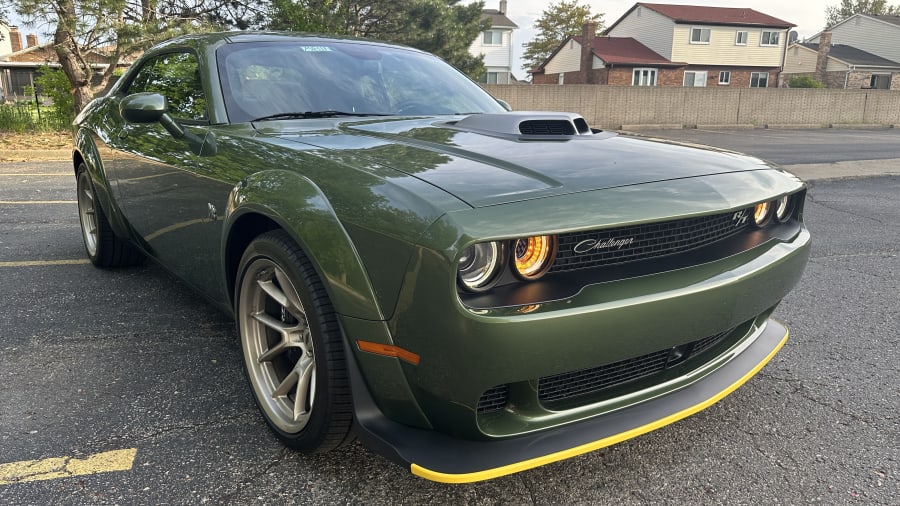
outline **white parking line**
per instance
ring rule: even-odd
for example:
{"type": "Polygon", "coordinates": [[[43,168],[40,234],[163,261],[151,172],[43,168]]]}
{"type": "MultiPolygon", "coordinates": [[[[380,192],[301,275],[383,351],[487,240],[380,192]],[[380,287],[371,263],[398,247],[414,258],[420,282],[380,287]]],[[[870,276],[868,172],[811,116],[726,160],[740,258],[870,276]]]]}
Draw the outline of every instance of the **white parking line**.
{"type": "Polygon", "coordinates": [[[0,205],[32,205],[39,204],[43,205],[50,204],[77,204],[77,201],[73,200],[61,200],[53,201],[48,200],[44,201],[0,201],[0,205]]]}

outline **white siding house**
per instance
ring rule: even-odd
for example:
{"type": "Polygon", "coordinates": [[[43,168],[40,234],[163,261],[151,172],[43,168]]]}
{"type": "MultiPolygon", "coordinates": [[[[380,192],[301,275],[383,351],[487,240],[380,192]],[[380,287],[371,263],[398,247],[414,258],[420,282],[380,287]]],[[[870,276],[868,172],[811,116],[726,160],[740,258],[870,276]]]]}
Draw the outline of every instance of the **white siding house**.
{"type": "Polygon", "coordinates": [[[483,55],[487,71],[481,82],[492,84],[509,84],[515,81],[512,75],[514,35],[514,30],[519,27],[506,16],[507,0],[501,0],[498,9],[483,9],[483,18],[491,19],[491,29],[482,32],[469,48],[469,52],[474,56],[483,55]]]}

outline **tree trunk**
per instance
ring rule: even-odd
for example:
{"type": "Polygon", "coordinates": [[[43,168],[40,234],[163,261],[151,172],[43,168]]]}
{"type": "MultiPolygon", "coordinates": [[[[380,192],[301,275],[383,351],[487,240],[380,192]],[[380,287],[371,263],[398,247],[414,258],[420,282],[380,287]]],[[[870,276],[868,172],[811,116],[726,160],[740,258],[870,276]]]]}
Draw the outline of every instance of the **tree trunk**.
{"type": "Polygon", "coordinates": [[[72,94],[74,99],[75,113],[80,112],[93,98],[90,85],[91,71],[89,67],[82,65],[78,53],[78,49],[72,31],[77,21],[74,0],[57,0],[56,7],[58,18],[57,26],[54,37],[54,47],[62,69],[68,78],[72,86],[72,94]]]}

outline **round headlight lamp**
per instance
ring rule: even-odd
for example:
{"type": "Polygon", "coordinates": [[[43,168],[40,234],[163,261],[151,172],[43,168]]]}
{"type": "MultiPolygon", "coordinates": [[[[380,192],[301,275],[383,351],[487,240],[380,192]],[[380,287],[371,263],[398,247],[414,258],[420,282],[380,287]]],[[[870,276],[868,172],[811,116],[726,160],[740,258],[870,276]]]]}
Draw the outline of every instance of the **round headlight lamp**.
{"type": "Polygon", "coordinates": [[[498,242],[484,242],[475,244],[465,249],[458,261],[458,276],[463,286],[472,291],[481,291],[487,288],[496,277],[500,265],[501,249],[498,242]]]}
{"type": "Polygon", "coordinates": [[[761,227],[765,225],[769,220],[771,216],[772,206],[773,208],[772,202],[765,202],[757,204],[754,208],[753,215],[754,222],[757,226],[761,227]]]}
{"type": "Polygon", "coordinates": [[[553,261],[556,251],[556,241],[554,236],[546,236],[535,236],[517,239],[514,243],[513,260],[515,271],[522,278],[531,280],[541,277],[549,268],[553,261]]]}
{"type": "Polygon", "coordinates": [[[776,201],[775,211],[775,215],[776,219],[780,222],[784,222],[788,220],[792,213],[792,199],[787,194],[776,201]]]}

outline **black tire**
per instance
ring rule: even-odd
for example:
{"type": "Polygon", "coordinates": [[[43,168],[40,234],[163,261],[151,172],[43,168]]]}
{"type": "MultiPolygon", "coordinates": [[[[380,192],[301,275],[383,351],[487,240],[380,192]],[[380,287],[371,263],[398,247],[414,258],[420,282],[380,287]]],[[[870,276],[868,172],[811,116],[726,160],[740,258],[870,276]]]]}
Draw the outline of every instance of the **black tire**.
{"type": "Polygon", "coordinates": [[[77,171],[77,198],[79,217],[86,254],[90,260],[95,266],[105,268],[131,266],[141,264],[145,259],[143,253],[127,240],[118,237],[111,228],[99,202],[96,197],[95,189],[85,165],[81,163],[77,171]]]}
{"type": "Polygon", "coordinates": [[[336,315],[322,283],[308,258],[294,241],[281,229],[262,234],[250,244],[242,256],[236,282],[235,311],[244,359],[244,371],[258,407],[268,425],[286,446],[305,453],[319,453],[329,451],[352,441],[353,409],[342,336],[336,315]]]}

